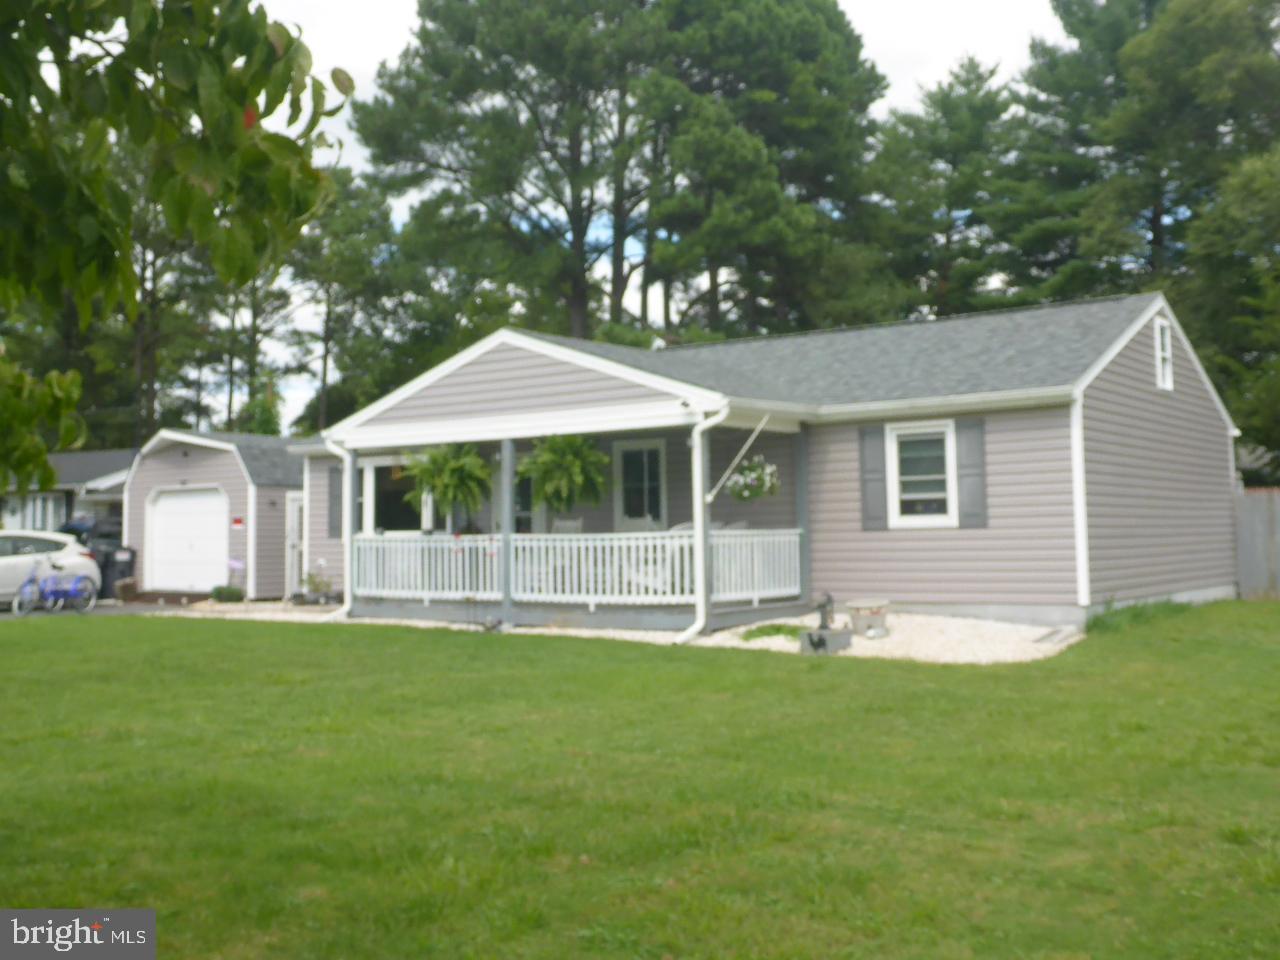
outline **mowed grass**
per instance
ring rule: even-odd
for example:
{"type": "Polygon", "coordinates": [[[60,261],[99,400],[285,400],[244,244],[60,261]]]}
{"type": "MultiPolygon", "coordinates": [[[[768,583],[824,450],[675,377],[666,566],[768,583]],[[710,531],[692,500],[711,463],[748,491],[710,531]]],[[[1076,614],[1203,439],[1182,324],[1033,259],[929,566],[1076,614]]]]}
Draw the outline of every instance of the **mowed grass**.
{"type": "Polygon", "coordinates": [[[152,906],[159,911],[159,956],[248,958],[687,957],[836,958],[1270,958],[1280,955],[1280,604],[1225,604],[1128,612],[1108,619],[1082,644],[1049,662],[997,668],[970,668],[376,627],[263,625],[163,619],[43,617],[0,623],[0,902],[7,906],[152,906]]]}

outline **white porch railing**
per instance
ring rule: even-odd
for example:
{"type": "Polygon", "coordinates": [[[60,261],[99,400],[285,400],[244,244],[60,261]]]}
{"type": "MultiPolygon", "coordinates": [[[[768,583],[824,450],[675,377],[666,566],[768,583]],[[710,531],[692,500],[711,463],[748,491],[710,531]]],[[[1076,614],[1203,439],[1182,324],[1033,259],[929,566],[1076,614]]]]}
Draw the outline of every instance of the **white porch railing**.
{"type": "MultiPolygon", "coordinates": [[[[694,603],[693,535],[691,531],[656,532],[591,534],[518,534],[513,536],[512,600],[519,602],[657,606],[694,603]]],[[[498,535],[448,537],[416,536],[408,537],[359,535],[354,540],[354,593],[360,597],[396,599],[501,599],[501,539],[498,535]]],[[[774,530],[719,530],[711,532],[712,602],[752,602],[800,595],[800,530],[774,530]]]]}
{"type": "Polygon", "coordinates": [[[711,532],[712,570],[712,602],[749,601],[755,605],[764,600],[799,596],[801,590],[800,531],[788,529],[774,530],[720,530],[711,532]]]}
{"type": "Polygon", "coordinates": [[[451,536],[397,536],[359,535],[354,538],[354,565],[353,591],[357,596],[370,598],[426,600],[435,599],[502,599],[500,573],[501,537],[494,535],[451,536]]]}
{"type": "Polygon", "coordinates": [[[685,531],[593,534],[516,534],[513,592],[514,600],[559,603],[660,605],[693,603],[694,597],[693,558],[693,533],[685,531]]]}

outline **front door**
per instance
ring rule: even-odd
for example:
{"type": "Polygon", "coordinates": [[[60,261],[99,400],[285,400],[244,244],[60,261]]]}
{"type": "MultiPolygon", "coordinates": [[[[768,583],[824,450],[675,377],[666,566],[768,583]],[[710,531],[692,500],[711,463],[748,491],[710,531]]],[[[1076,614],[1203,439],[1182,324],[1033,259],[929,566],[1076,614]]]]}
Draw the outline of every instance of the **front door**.
{"type": "Polygon", "coordinates": [[[614,444],[614,496],[615,530],[619,532],[650,531],[666,529],[665,443],[660,439],[635,441],[619,441],[614,444]]]}
{"type": "Polygon", "coordinates": [[[305,521],[305,503],[301,491],[288,491],[286,495],[286,597],[292,596],[303,592],[304,566],[305,566],[303,540],[303,533],[305,521]]]}

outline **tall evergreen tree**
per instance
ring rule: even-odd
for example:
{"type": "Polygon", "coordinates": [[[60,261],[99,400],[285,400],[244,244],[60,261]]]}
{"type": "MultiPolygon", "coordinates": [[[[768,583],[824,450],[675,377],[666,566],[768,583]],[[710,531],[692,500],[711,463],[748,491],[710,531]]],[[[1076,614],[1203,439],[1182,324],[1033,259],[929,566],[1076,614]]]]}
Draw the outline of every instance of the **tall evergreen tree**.
{"type": "Polygon", "coordinates": [[[1012,103],[1006,90],[994,82],[995,71],[970,58],[963,61],[943,83],[925,93],[919,113],[897,111],[881,133],[876,164],[877,184],[889,214],[885,222],[896,269],[917,293],[920,306],[930,312],[944,315],[979,309],[1005,298],[1005,292],[993,290],[1000,282],[1001,248],[986,218],[1002,184],[1002,166],[1008,147],[1007,117],[1012,103]]]}
{"type": "Polygon", "coordinates": [[[315,377],[317,384],[313,429],[322,430],[329,425],[328,394],[339,340],[349,336],[359,313],[375,305],[385,285],[381,267],[392,255],[393,232],[389,208],[382,192],[357,181],[349,170],[341,168],[329,171],[337,189],[332,200],[306,229],[288,259],[288,269],[296,294],[316,312],[315,324],[308,326],[296,325],[285,337],[294,351],[296,368],[315,377]]]}

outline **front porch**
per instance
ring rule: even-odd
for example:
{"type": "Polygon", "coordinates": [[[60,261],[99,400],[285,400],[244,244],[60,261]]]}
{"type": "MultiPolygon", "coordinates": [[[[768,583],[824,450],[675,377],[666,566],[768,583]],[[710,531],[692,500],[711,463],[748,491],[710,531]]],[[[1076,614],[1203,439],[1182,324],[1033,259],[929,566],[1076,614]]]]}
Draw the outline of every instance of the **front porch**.
{"type": "Polygon", "coordinates": [[[557,515],[533,502],[529,483],[517,477],[517,463],[531,451],[537,438],[477,443],[478,450],[493,465],[493,497],[473,513],[440,510],[428,500],[419,511],[405,505],[412,483],[403,468],[412,452],[382,448],[352,457],[353,523],[349,561],[352,610],[356,614],[531,625],[548,624],[675,629],[691,624],[704,588],[707,629],[798,611],[800,599],[807,597],[801,433],[724,427],[694,439],[689,430],[621,431],[595,435],[593,441],[610,459],[610,484],[603,502],[579,504],[569,515],[557,515]],[[714,484],[748,447],[778,465],[783,489],[774,497],[748,502],[713,496],[714,484]],[[700,589],[699,563],[705,563],[705,579],[700,589]]]}
{"type": "Polygon", "coordinates": [[[796,610],[809,596],[807,526],[807,436],[795,416],[748,405],[734,406],[725,395],[643,372],[513,331],[500,331],[327,432],[326,449],[342,461],[341,504],[346,611],[361,615],[534,624],[682,628],[690,636],[707,629],[796,610]],[[547,437],[588,437],[608,466],[588,485],[593,496],[536,501],[525,464],[547,437]],[[425,449],[466,443],[472,472],[486,475],[487,496],[469,510],[441,510],[414,482],[409,460],[425,449]],[[744,477],[730,475],[746,454],[762,456],[772,471],[768,488],[743,491],[744,477]]]}
{"type": "MultiPolygon", "coordinates": [[[[443,535],[357,535],[353,547],[353,596],[361,607],[375,611],[380,605],[369,601],[408,601],[431,608],[432,617],[478,619],[490,616],[516,623],[565,622],[584,612],[590,616],[582,621],[606,625],[687,623],[696,600],[695,537],[692,530],[635,533],[563,534],[512,533],[509,595],[504,596],[503,572],[504,540],[501,534],[443,535]]],[[[709,532],[710,599],[714,625],[724,624],[736,614],[766,615],[758,609],[781,602],[789,610],[803,595],[801,554],[802,530],[794,529],[717,529],[709,532]]]]}

